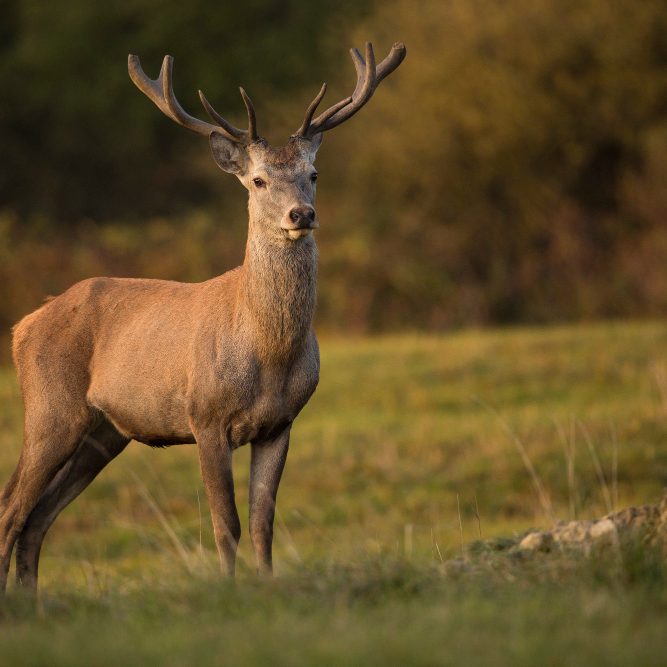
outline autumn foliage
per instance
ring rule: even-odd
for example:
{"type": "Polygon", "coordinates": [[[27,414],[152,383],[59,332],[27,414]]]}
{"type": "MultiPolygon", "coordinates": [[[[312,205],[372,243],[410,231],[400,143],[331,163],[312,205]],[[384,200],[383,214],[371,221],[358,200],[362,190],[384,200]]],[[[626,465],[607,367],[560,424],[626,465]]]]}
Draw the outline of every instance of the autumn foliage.
{"type": "Polygon", "coordinates": [[[345,49],[370,38],[382,54],[399,38],[408,46],[408,59],[355,120],[326,137],[320,156],[321,273],[319,327],[332,330],[438,329],[466,324],[552,321],[664,315],[667,306],[667,6],[663,1],[486,0],[298,3],[256,0],[234,9],[201,1],[159,7],[151,0],[103,5],[72,0],[64,7],[26,0],[7,3],[0,52],[0,144],[4,148],[0,181],[0,323],[4,329],[49,293],[60,291],[76,280],[94,274],[135,275],[198,281],[221,272],[242,260],[245,219],[243,190],[211,163],[205,142],[168,122],[133,88],[126,74],[126,53],[141,53],[147,72],[155,76],[163,53],[174,54],[176,94],[191,112],[198,112],[197,87],[232,119],[244,113],[235,87],[241,82],[257,102],[260,132],[277,144],[296,129],[306,103],[326,78],[331,101],[348,94],[355,77],[345,49]]]}

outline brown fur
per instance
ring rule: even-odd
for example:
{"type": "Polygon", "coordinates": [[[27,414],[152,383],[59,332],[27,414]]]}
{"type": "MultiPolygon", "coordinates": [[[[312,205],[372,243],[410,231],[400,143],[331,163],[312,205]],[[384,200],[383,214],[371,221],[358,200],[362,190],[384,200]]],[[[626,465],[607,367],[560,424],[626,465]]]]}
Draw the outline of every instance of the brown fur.
{"type": "Polygon", "coordinates": [[[317,248],[311,235],[293,241],[285,234],[291,208],[313,204],[314,188],[310,181],[314,154],[304,140],[295,140],[276,150],[260,143],[247,148],[247,169],[237,176],[249,187],[249,233],[244,265],[208,281],[196,285],[145,279],[94,278],[80,282],[23,319],[14,329],[13,352],[25,405],[25,441],[19,464],[0,500],[0,583],[4,585],[12,546],[18,538],[17,578],[34,589],[42,537],[57,515],[132,438],[153,445],[198,443],[202,472],[213,511],[215,534],[224,570],[232,574],[239,529],[231,476],[231,450],[249,442],[253,448],[250,528],[260,571],[271,571],[271,528],[277,487],[287,452],[290,426],[315,389],[319,375],[319,353],[312,325],[316,294],[317,248]],[[251,182],[260,173],[267,186],[259,189],[251,182]]]}
{"type": "Polygon", "coordinates": [[[202,475],[211,509],[215,538],[223,571],[233,575],[240,527],[234,496],[231,457],[233,449],[251,443],[250,532],[259,572],[272,572],[271,547],[276,496],[288,449],[291,425],[314,391],[319,380],[319,351],[312,324],[316,298],[317,250],[311,231],[319,226],[314,207],[316,173],[313,165],[323,132],[342,122],[367,102],[379,82],[400,64],[406,50],[397,44],[376,70],[371,45],[366,46],[366,61],[353,50],[359,81],[354,95],[312,121],[316,103],[310,105],[300,131],[283,147],[273,148],[256,135],[254,108],[242,90],[249,117],[248,131],[237,130],[213,111],[218,127],[183,113],[170,90],[172,59],[166,56],[158,81],[146,78],[136,56],[128,56],[131,80],[172,120],[208,137],[214,159],[220,168],[237,176],[249,192],[249,228],[244,265],[205,282],[196,284],[144,279],[94,278],[82,281],[20,321],[14,329],[13,354],[25,406],[24,444],[16,469],[0,496],[0,595],[4,592],[12,551],[17,540],[17,581],[36,591],[39,554],[45,534],[57,516],[132,439],[156,446],[184,443],[197,443],[202,475]]]}

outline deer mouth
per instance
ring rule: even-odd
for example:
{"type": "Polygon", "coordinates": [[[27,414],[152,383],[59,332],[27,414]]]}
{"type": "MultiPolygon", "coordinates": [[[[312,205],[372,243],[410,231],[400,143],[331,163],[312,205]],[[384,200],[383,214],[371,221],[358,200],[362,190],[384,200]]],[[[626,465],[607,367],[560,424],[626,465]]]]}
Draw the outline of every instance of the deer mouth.
{"type": "Polygon", "coordinates": [[[308,236],[312,235],[313,228],[299,228],[295,229],[284,229],[289,239],[296,240],[308,236]]]}
{"type": "Polygon", "coordinates": [[[281,228],[290,240],[297,240],[311,235],[313,231],[319,227],[319,223],[315,220],[307,224],[293,225],[282,223],[281,228]]]}

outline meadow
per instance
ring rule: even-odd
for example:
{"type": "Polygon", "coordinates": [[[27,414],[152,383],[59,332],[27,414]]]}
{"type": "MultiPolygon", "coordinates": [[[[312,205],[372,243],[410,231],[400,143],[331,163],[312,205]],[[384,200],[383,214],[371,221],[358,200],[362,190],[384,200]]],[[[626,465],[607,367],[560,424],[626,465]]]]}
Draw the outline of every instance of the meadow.
{"type": "MultiPolygon", "coordinates": [[[[467,331],[444,335],[408,334],[356,339],[323,339],[321,385],[295,425],[289,459],[279,494],[275,544],[276,579],[256,578],[247,530],[248,447],[235,452],[237,499],[244,527],[236,583],[219,580],[208,508],[199,475],[196,448],[189,446],[155,449],[134,443],[63,513],[47,538],[41,559],[40,600],[36,610],[11,586],[0,620],[0,665],[491,665],[663,665],[667,631],[667,568],[657,551],[628,543],[615,555],[590,557],[554,553],[522,558],[506,549],[508,539],[532,527],[549,527],[558,519],[597,517],[624,506],[657,501],[667,483],[667,325],[651,321],[588,325],[467,331]]],[[[0,482],[7,480],[21,449],[21,405],[12,369],[0,373],[0,482]]]]}

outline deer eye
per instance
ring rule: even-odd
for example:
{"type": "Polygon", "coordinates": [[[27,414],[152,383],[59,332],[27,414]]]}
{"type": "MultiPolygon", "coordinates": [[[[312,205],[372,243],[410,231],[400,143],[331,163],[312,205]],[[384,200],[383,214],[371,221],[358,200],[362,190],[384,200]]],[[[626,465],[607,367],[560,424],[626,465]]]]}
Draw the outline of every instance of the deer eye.
{"type": "Polygon", "coordinates": [[[318,175],[317,173],[313,173],[310,178],[311,182],[315,183],[317,181],[318,175]]]}
{"type": "Polygon", "coordinates": [[[257,177],[252,180],[254,184],[257,188],[261,188],[265,186],[266,184],[264,180],[258,177],[257,177]]]}

